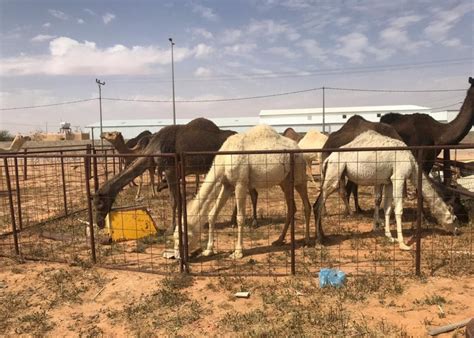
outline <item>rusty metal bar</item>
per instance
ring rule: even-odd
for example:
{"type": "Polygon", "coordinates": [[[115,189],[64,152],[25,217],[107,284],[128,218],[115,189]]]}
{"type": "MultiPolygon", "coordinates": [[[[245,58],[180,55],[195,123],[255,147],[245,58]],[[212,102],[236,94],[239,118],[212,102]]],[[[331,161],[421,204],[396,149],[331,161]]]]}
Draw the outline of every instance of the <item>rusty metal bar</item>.
{"type": "MultiPolygon", "coordinates": [[[[176,185],[177,183],[176,190],[177,194],[175,203],[177,203],[177,216],[178,220],[177,224],[178,230],[178,241],[180,257],[179,264],[180,272],[182,273],[186,271],[185,266],[186,262],[185,251],[183,245],[182,210],[181,198],[181,194],[180,189],[181,189],[180,180],[179,156],[180,154],[176,154],[175,159],[175,163],[176,185]]],[[[174,193],[170,190],[175,188],[169,185],[170,193],[172,194],[174,193]]],[[[173,230],[176,231],[176,229],[173,230]]]]}
{"type": "MultiPolygon", "coordinates": [[[[64,163],[64,159],[61,155],[60,161],[61,165],[61,169],[62,187],[63,197],[63,201],[65,216],[68,216],[67,197],[66,183],[65,172],[64,163]]],[[[62,156],[62,151],[60,153],[62,156]]]]}
{"type": "Polygon", "coordinates": [[[15,175],[16,192],[17,198],[18,217],[18,221],[19,229],[22,230],[23,228],[22,214],[21,201],[20,187],[19,178],[18,159],[14,157],[15,175]]]}
{"type": "Polygon", "coordinates": [[[115,177],[116,173],[116,158],[115,149],[112,149],[113,158],[112,156],[113,164],[113,174],[115,177]]]}
{"type": "Polygon", "coordinates": [[[23,166],[23,178],[26,182],[27,178],[27,149],[24,149],[23,166]]]}
{"type": "MultiPolygon", "coordinates": [[[[90,180],[91,176],[91,160],[90,156],[83,157],[86,164],[85,171],[87,180],[90,180]]],[[[89,144],[87,144],[86,149],[86,155],[90,155],[91,153],[91,145],[89,144]]]]}
{"type": "Polygon", "coordinates": [[[88,156],[84,156],[85,183],[86,185],[87,206],[88,214],[89,229],[91,252],[91,256],[93,263],[96,263],[96,256],[95,243],[93,222],[92,199],[90,189],[90,173],[88,173],[90,170],[90,159],[88,160],[88,156]]]}
{"type": "Polygon", "coordinates": [[[295,251],[296,247],[295,242],[295,212],[294,189],[294,165],[295,167],[294,153],[290,153],[290,174],[289,172],[290,178],[290,199],[291,203],[290,204],[289,211],[291,218],[290,229],[291,251],[290,250],[291,258],[291,274],[294,275],[296,274],[296,260],[295,251]]]}
{"type": "MultiPolygon", "coordinates": [[[[94,156],[92,160],[93,164],[93,169],[94,187],[94,192],[98,191],[99,185],[98,169],[97,162],[97,156],[94,156]]],[[[93,155],[97,155],[97,150],[94,148],[92,151],[93,155]]]]}
{"type": "Polygon", "coordinates": [[[422,186],[423,172],[422,167],[423,163],[423,151],[421,148],[417,153],[418,170],[417,177],[418,181],[417,182],[417,217],[416,226],[417,224],[416,233],[416,243],[415,272],[417,276],[421,276],[421,234],[422,230],[421,226],[422,216],[423,198],[422,193],[422,186]]]}
{"type": "Polygon", "coordinates": [[[15,251],[16,255],[20,255],[18,236],[16,226],[15,214],[13,198],[13,193],[11,185],[10,176],[8,166],[8,162],[7,157],[4,157],[5,176],[9,199],[10,214],[11,214],[12,229],[14,242],[15,251]]]}
{"type": "Polygon", "coordinates": [[[181,172],[180,176],[182,181],[182,187],[183,191],[182,195],[182,199],[180,200],[183,218],[183,242],[185,262],[185,268],[187,273],[189,273],[189,268],[188,259],[189,255],[188,238],[187,210],[186,197],[186,155],[182,153],[180,155],[180,168],[181,172]]]}
{"type": "Polygon", "coordinates": [[[452,176],[452,171],[451,173],[449,162],[450,164],[450,150],[447,148],[445,148],[443,152],[443,182],[445,185],[449,185],[451,184],[452,176]]]}
{"type": "Polygon", "coordinates": [[[104,152],[105,166],[105,179],[107,182],[108,178],[108,164],[107,149],[104,149],[103,152],[104,152]]]}

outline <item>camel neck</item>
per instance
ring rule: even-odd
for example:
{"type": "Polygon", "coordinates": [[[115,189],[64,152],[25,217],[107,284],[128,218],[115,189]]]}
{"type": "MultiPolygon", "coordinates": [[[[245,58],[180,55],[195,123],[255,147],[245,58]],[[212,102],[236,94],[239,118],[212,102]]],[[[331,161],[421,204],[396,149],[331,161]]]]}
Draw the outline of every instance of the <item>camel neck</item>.
{"type": "Polygon", "coordinates": [[[114,199],[121,190],[129,183],[135,178],[139,176],[149,167],[148,163],[150,159],[145,157],[142,157],[135,161],[131,165],[127,167],[121,172],[117,175],[113,177],[104,184],[99,190],[99,194],[106,194],[110,198],[114,199]]]}
{"type": "Polygon", "coordinates": [[[474,114],[474,87],[472,86],[468,91],[465,99],[458,114],[454,120],[444,126],[440,134],[441,136],[436,144],[456,144],[460,142],[468,133],[471,129],[473,124],[474,114]]]}
{"type": "Polygon", "coordinates": [[[134,152],[129,148],[126,145],[123,139],[119,138],[116,138],[112,143],[116,150],[121,154],[130,154],[134,152]]]}

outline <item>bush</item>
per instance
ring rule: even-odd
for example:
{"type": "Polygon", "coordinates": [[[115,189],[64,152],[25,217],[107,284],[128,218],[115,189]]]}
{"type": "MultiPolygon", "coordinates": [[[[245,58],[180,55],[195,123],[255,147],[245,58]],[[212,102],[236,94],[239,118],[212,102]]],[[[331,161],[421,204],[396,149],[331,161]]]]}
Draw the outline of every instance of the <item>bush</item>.
{"type": "Polygon", "coordinates": [[[14,137],[13,136],[8,130],[0,130],[0,141],[9,141],[13,140],[14,137]]]}

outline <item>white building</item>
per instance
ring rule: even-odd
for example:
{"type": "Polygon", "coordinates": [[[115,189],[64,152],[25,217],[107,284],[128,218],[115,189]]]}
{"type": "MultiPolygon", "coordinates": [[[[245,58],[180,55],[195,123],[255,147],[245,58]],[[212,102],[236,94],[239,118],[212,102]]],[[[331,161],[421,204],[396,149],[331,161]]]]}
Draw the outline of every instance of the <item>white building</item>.
{"type": "MultiPolygon", "coordinates": [[[[458,111],[448,111],[432,112],[431,108],[414,105],[394,105],[392,106],[337,107],[329,107],[324,109],[324,115],[322,108],[291,109],[273,110],[261,110],[258,117],[212,118],[208,118],[213,121],[222,129],[229,129],[241,132],[257,124],[267,124],[272,126],[279,132],[283,132],[286,128],[291,127],[298,132],[305,132],[313,128],[323,131],[323,119],[325,132],[333,132],[337,130],[353,115],[359,115],[368,120],[374,122],[378,122],[383,115],[391,112],[403,114],[423,113],[431,116],[438,121],[445,123],[450,121],[457,116],[458,111]]],[[[125,139],[132,138],[144,130],[148,130],[153,133],[173,123],[172,119],[142,119],[138,120],[107,120],[103,121],[103,131],[121,131],[125,139]]],[[[99,139],[100,129],[100,123],[98,122],[85,127],[91,129],[92,138],[99,139]]],[[[177,124],[185,124],[192,119],[177,119],[177,124]]],[[[195,116],[204,116],[198,114],[195,116]]]]}

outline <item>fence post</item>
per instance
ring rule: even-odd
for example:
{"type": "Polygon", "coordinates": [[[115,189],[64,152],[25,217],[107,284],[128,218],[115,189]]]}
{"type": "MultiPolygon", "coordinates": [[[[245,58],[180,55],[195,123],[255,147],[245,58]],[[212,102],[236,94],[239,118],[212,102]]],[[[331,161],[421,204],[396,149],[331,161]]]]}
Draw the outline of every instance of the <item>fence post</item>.
{"type": "Polygon", "coordinates": [[[186,272],[189,273],[189,266],[188,261],[189,257],[188,236],[187,212],[186,193],[187,186],[186,185],[186,154],[181,152],[180,160],[181,158],[180,166],[181,172],[182,188],[183,190],[181,203],[183,219],[183,228],[184,234],[183,238],[184,240],[183,247],[184,245],[185,266],[186,272]]]}
{"type": "Polygon", "coordinates": [[[423,198],[422,194],[423,164],[423,149],[418,149],[417,156],[418,167],[417,180],[417,217],[416,240],[416,253],[415,270],[417,276],[421,276],[421,222],[422,218],[423,198]]]}
{"type": "Polygon", "coordinates": [[[107,149],[103,149],[104,153],[105,165],[105,179],[107,182],[108,178],[108,160],[107,151],[108,153],[107,149]]]}
{"type": "Polygon", "coordinates": [[[294,189],[294,170],[295,162],[294,158],[295,154],[292,152],[288,155],[290,155],[290,201],[291,201],[289,209],[291,220],[290,226],[291,256],[291,274],[294,275],[296,274],[296,270],[295,243],[295,212],[294,189]]]}
{"type": "Polygon", "coordinates": [[[15,178],[17,197],[18,219],[18,221],[19,229],[22,230],[23,228],[22,217],[21,198],[20,192],[19,175],[18,162],[17,157],[14,157],[15,173],[15,178]]]}
{"type": "MultiPolygon", "coordinates": [[[[86,165],[85,169],[86,177],[87,180],[90,180],[91,176],[91,165],[90,156],[86,156],[84,159],[86,165]]],[[[86,155],[90,155],[91,153],[91,146],[92,145],[88,144],[86,146],[86,155]]]]}
{"type": "Polygon", "coordinates": [[[92,159],[93,167],[94,188],[94,192],[96,192],[98,190],[99,184],[98,172],[97,159],[97,150],[94,148],[92,151],[92,152],[94,156],[92,159]]]}
{"type": "Polygon", "coordinates": [[[63,200],[65,216],[68,216],[67,197],[66,183],[65,174],[64,164],[63,151],[60,151],[60,155],[61,171],[62,182],[63,200]]]}
{"type": "Polygon", "coordinates": [[[26,182],[27,178],[27,150],[25,147],[24,151],[24,155],[23,168],[23,178],[26,182]]]}
{"type": "Polygon", "coordinates": [[[113,157],[112,156],[113,162],[113,174],[115,177],[116,173],[116,162],[115,149],[112,149],[112,153],[113,157]]]}
{"type": "Polygon", "coordinates": [[[176,187],[172,187],[168,181],[169,189],[176,189],[177,194],[176,198],[177,208],[177,216],[178,238],[180,258],[179,264],[180,272],[182,273],[186,271],[185,267],[186,261],[185,252],[183,244],[183,238],[182,215],[181,192],[180,176],[181,172],[179,166],[180,165],[179,160],[179,154],[175,153],[174,157],[175,167],[176,183],[176,187]]]}
{"type": "Polygon", "coordinates": [[[84,158],[85,181],[86,187],[87,204],[89,228],[90,236],[91,256],[93,263],[96,263],[96,259],[95,240],[94,235],[93,218],[92,203],[92,199],[90,191],[90,154],[87,154],[84,158]]]}
{"type": "Polygon", "coordinates": [[[6,157],[4,158],[5,176],[9,199],[9,204],[11,217],[12,227],[12,232],[13,234],[15,251],[16,255],[20,255],[20,254],[17,231],[16,226],[15,214],[13,198],[13,194],[11,184],[9,171],[8,166],[8,161],[6,157]]]}
{"type": "Polygon", "coordinates": [[[443,181],[444,185],[450,185],[451,181],[452,175],[450,168],[450,149],[446,148],[443,151],[443,181]]]}

